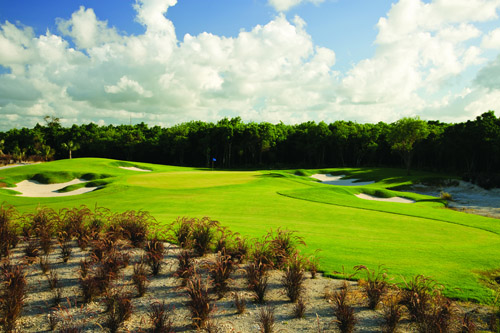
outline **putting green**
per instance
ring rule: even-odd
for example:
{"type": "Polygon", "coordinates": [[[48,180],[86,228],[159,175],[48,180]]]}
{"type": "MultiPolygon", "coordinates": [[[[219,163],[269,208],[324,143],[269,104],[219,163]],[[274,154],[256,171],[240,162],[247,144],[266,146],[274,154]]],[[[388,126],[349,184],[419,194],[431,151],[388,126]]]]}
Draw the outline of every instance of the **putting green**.
{"type": "MultiPolygon", "coordinates": [[[[396,283],[420,273],[432,277],[446,287],[446,295],[462,299],[471,299],[486,303],[494,298],[493,291],[483,285],[477,272],[500,269],[500,222],[496,219],[462,213],[446,209],[441,201],[435,198],[415,194],[391,191],[387,188],[439,177],[439,175],[415,172],[411,177],[406,176],[404,170],[390,169],[330,169],[321,171],[347,174],[363,180],[373,180],[377,182],[366,186],[338,187],[319,183],[307,177],[293,175],[295,170],[269,171],[216,171],[99,159],[73,159],[0,170],[1,180],[9,185],[31,178],[60,182],[85,176],[103,186],[100,190],[76,196],[56,198],[26,198],[13,195],[15,187],[0,189],[0,201],[13,205],[21,212],[33,212],[39,204],[57,209],[77,207],[82,204],[92,207],[96,205],[120,212],[127,210],[147,210],[162,224],[166,225],[180,216],[200,217],[209,216],[234,231],[249,237],[261,237],[271,228],[283,228],[297,231],[308,245],[303,250],[309,254],[320,248],[321,268],[328,274],[342,271],[353,272],[353,266],[362,264],[372,268],[384,263],[396,283]],[[412,204],[370,201],[356,198],[356,193],[365,193],[382,197],[403,196],[418,201],[412,204]],[[120,169],[123,165],[149,169],[153,172],[145,173],[120,169]]],[[[320,170],[305,170],[311,174],[320,170]]]]}
{"type": "Polygon", "coordinates": [[[256,172],[234,172],[212,171],[191,171],[189,172],[172,172],[145,174],[135,175],[128,178],[127,182],[132,185],[147,187],[165,189],[188,189],[199,188],[218,187],[232,185],[244,184],[255,180],[263,174],[256,172]]]}

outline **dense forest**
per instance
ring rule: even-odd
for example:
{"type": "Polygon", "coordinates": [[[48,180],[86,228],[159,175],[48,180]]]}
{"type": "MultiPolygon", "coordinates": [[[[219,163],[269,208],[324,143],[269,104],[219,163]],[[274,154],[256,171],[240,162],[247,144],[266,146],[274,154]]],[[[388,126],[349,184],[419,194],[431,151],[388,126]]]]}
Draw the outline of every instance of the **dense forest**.
{"type": "Polygon", "coordinates": [[[330,124],[312,121],[294,125],[249,122],[245,124],[239,117],[230,119],[224,118],[216,123],[193,121],[166,128],[144,124],[99,126],[93,123],[73,126],[68,128],[61,126],[58,118],[45,117],[43,124],[38,124],[33,128],[13,129],[0,133],[0,157],[4,162],[26,160],[47,160],[74,157],[100,157],[165,164],[210,167],[213,161],[215,168],[301,168],[381,166],[388,167],[399,167],[453,173],[476,181],[485,187],[500,186],[500,121],[492,110],[464,123],[449,124],[436,121],[424,121],[417,118],[405,118],[393,123],[361,124],[349,121],[337,121],[330,124]]]}

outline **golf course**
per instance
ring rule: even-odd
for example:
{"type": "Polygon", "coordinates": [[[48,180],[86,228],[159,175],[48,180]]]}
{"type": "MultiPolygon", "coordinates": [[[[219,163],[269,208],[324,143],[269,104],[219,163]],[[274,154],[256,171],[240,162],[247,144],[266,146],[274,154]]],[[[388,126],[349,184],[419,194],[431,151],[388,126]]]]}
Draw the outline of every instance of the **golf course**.
{"type": "Polygon", "coordinates": [[[312,255],[318,248],[321,267],[324,274],[338,277],[353,272],[353,266],[360,265],[375,268],[383,264],[396,283],[420,274],[431,277],[445,286],[445,295],[458,299],[489,303],[495,298],[495,292],[487,287],[484,275],[500,268],[500,221],[496,219],[449,210],[442,199],[408,192],[395,191],[390,189],[422,182],[439,182],[445,176],[415,171],[408,177],[404,169],[367,169],[275,170],[229,171],[171,166],[92,158],[81,158],[0,169],[0,202],[14,206],[20,213],[33,212],[37,206],[46,206],[57,210],[85,205],[92,209],[97,205],[118,212],[129,210],[142,210],[150,212],[160,224],[166,226],[179,217],[199,217],[208,216],[241,235],[251,238],[259,238],[271,229],[281,228],[296,231],[308,245],[302,251],[312,255]],[[83,180],[59,190],[66,196],[23,196],[15,185],[26,180],[34,180],[43,184],[65,183],[75,179],[83,180]],[[315,174],[335,174],[374,183],[366,185],[339,186],[324,184],[310,177],[315,174]],[[361,193],[379,198],[402,197],[410,199],[415,203],[400,203],[365,200],[354,196],[361,193]],[[81,194],[68,195],[80,189],[81,194]]]}

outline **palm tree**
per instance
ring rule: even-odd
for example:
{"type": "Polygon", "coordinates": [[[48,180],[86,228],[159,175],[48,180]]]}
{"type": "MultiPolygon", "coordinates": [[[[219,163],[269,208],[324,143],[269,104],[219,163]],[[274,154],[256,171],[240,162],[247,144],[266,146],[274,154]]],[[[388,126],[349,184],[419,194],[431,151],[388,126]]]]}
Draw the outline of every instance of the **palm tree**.
{"type": "Polygon", "coordinates": [[[72,151],[75,151],[79,149],[79,145],[74,143],[71,140],[67,143],[63,143],[61,147],[69,152],[69,159],[72,159],[72,151]]]}

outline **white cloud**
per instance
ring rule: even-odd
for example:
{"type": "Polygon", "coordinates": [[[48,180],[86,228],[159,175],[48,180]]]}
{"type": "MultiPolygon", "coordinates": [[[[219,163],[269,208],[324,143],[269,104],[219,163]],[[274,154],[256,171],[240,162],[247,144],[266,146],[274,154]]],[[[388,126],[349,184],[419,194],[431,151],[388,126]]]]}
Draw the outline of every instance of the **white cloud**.
{"type": "Polygon", "coordinates": [[[471,66],[484,63],[481,49],[475,45],[482,33],[472,22],[496,18],[496,11],[500,5],[499,1],[476,0],[470,1],[438,0],[428,3],[418,0],[402,0],[392,6],[386,17],[380,19],[377,26],[379,30],[375,43],[377,49],[374,57],[360,62],[349,71],[343,81],[341,90],[346,99],[354,103],[362,103],[375,104],[384,103],[395,106],[406,101],[412,101],[413,106],[400,112],[414,112],[425,108],[429,96],[438,91],[449,89],[447,85],[471,66]]]}
{"type": "Polygon", "coordinates": [[[500,28],[497,28],[497,29],[490,31],[487,35],[483,37],[481,45],[483,48],[490,49],[500,49],[500,28]]]}
{"type": "Polygon", "coordinates": [[[112,94],[128,93],[134,92],[141,96],[147,97],[151,97],[152,93],[146,90],[137,82],[128,78],[127,76],[122,76],[119,82],[115,85],[105,85],[104,88],[105,92],[112,94]]]}
{"type": "MultiPolygon", "coordinates": [[[[43,115],[52,115],[62,118],[64,125],[87,122],[128,123],[130,118],[155,124],[166,125],[196,119],[215,121],[226,115],[239,115],[245,120],[298,122],[312,119],[330,121],[338,119],[365,121],[392,121],[406,115],[420,114],[428,118],[450,117],[461,108],[462,115],[477,114],[490,102],[488,109],[500,109],[495,91],[499,90],[498,60],[487,62],[483,49],[495,44],[498,31],[482,32],[476,22],[494,19],[500,4],[498,0],[444,1],[401,0],[379,21],[375,55],[356,64],[346,74],[335,71],[335,54],[333,50],[315,45],[302,18],[288,19],[281,13],[265,25],[259,25],[230,39],[205,32],[196,36],[187,35],[178,41],[174,25],[165,15],[176,0],[138,0],[134,6],[137,12],[136,20],[146,28],[144,34],[127,36],[97,18],[93,10],[81,7],[67,20],[58,20],[59,35],[49,33],[36,37],[31,29],[7,22],[0,25],[0,65],[11,69],[9,74],[0,74],[0,129],[23,125],[29,126],[41,121],[43,115]],[[458,83],[466,71],[483,66],[474,82],[462,87],[458,83]]],[[[282,7],[294,2],[281,2],[282,7]]]]}
{"type": "Polygon", "coordinates": [[[316,4],[319,4],[325,1],[323,0],[268,0],[270,5],[280,12],[284,12],[302,3],[308,2],[316,4]]]}

